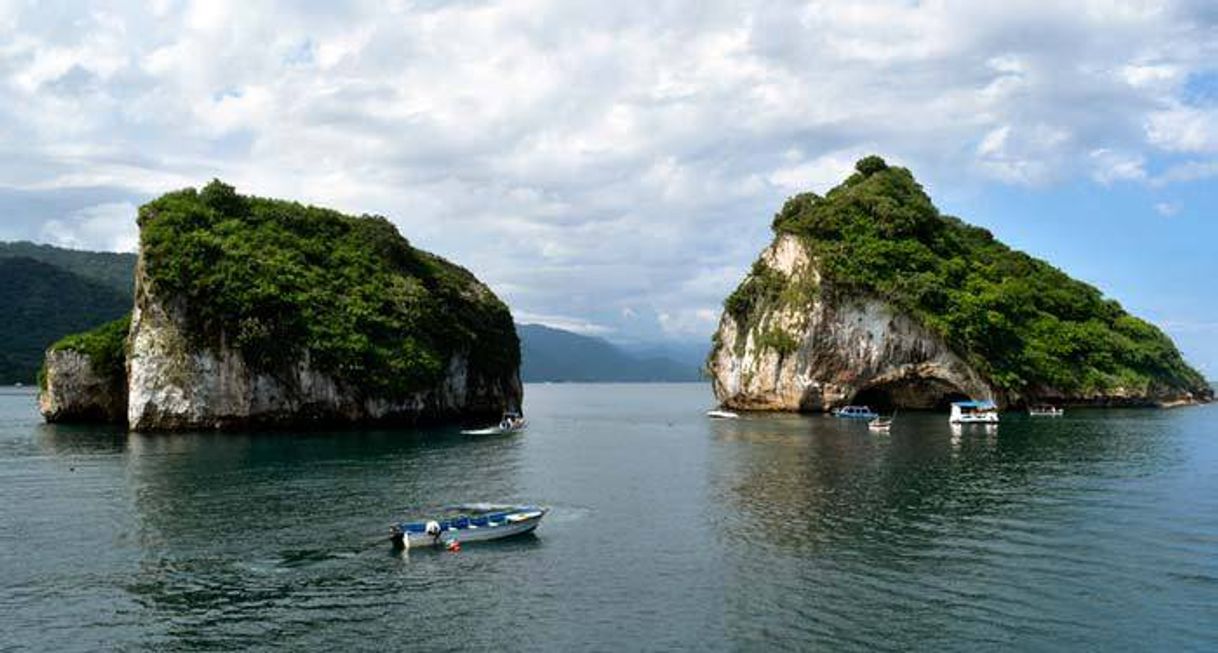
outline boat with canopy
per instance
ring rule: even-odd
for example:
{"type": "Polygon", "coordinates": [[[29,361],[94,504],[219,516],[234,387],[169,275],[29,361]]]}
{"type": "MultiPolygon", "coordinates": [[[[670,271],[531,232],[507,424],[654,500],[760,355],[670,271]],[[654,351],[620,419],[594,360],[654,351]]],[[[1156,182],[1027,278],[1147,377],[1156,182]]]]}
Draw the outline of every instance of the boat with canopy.
{"type": "Polygon", "coordinates": [[[881,416],[868,406],[862,406],[848,405],[833,411],[833,415],[840,418],[872,420],[881,416]]]}
{"type": "Polygon", "coordinates": [[[950,424],[997,424],[999,420],[997,405],[992,401],[986,400],[978,401],[960,401],[951,403],[951,412],[949,418],[950,424]]]}

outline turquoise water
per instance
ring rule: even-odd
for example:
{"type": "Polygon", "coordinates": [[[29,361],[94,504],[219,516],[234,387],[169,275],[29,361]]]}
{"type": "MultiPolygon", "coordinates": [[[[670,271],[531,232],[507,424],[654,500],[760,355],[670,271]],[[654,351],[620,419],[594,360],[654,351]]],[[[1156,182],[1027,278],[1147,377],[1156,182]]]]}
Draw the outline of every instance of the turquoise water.
{"type": "Polygon", "coordinates": [[[26,390],[0,389],[0,650],[406,649],[639,650],[844,649],[1215,650],[1218,635],[1218,409],[1072,411],[1062,420],[1007,415],[998,429],[951,432],[943,415],[901,414],[890,436],[872,435],[861,424],[822,417],[774,416],[710,422],[701,413],[712,403],[707,386],[692,385],[530,385],[525,389],[530,431],[517,436],[470,438],[449,430],[310,433],[130,435],[111,429],[43,426],[26,390]],[[394,552],[383,538],[391,519],[412,507],[475,500],[537,502],[554,508],[534,537],[466,547],[459,552],[394,552]]]}

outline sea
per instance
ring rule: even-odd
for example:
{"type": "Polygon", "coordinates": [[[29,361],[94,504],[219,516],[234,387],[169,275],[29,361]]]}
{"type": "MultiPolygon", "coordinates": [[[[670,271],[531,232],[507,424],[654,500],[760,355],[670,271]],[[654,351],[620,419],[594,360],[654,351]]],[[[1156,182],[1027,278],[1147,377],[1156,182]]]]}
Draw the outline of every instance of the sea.
{"type": "Polygon", "coordinates": [[[505,436],[466,436],[451,428],[304,432],[131,434],[117,428],[46,425],[27,388],[0,388],[0,651],[434,650],[611,651],[895,650],[1218,651],[1218,405],[1166,410],[1069,410],[1059,419],[1006,413],[997,427],[950,428],[944,413],[901,413],[890,434],[870,433],[863,423],[823,416],[745,415],[735,421],[705,418],[715,400],[706,384],[535,384],[524,389],[528,431],[505,436]],[[551,509],[534,535],[450,550],[394,550],[387,538],[390,523],[431,507],[471,501],[535,503],[551,509]]]}

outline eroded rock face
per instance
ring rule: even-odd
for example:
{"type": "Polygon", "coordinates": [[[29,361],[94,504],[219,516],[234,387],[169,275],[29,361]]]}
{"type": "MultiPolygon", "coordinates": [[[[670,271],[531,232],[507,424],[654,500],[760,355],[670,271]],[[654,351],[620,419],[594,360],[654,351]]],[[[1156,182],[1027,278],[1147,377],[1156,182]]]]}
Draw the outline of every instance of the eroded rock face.
{"type": "Polygon", "coordinates": [[[708,364],[716,397],[725,406],[743,410],[826,411],[849,404],[866,404],[876,408],[938,409],[957,399],[991,399],[1001,406],[1042,401],[1094,405],[1180,405],[1209,399],[1178,388],[1156,385],[1146,388],[1111,388],[1102,393],[1065,393],[1050,387],[1029,387],[1020,394],[1002,392],[927,327],[878,298],[848,294],[826,285],[813,260],[797,236],[782,233],[760,256],[761,272],[772,276],[784,299],[748,315],[749,324],[742,324],[727,310],[721,318],[708,364]]]}
{"type": "Polygon", "coordinates": [[[89,356],[74,350],[49,351],[46,355],[44,387],[39,395],[39,408],[47,422],[89,422],[122,423],[126,418],[126,390],[123,379],[99,374],[89,356]]]}
{"type": "MultiPolygon", "coordinates": [[[[823,411],[845,405],[868,390],[873,392],[872,404],[885,404],[885,398],[896,406],[932,408],[947,399],[959,396],[995,398],[987,383],[935,336],[910,318],[893,312],[885,303],[870,298],[822,299],[832,293],[817,293],[820,297],[803,305],[787,305],[765,314],[752,328],[743,329],[729,313],[722,316],[710,362],[715,395],[725,406],[751,410],[823,411]],[[794,347],[784,352],[762,342],[765,333],[785,333],[794,339],[794,347]]],[[[796,237],[784,234],[762,254],[761,262],[789,279],[796,277],[819,284],[822,279],[796,237]]]]}
{"type": "Polygon", "coordinates": [[[133,315],[128,375],[126,420],[132,430],[173,430],[203,428],[228,428],[252,425],[287,425],[317,423],[393,422],[409,423],[478,416],[496,419],[503,409],[520,407],[522,391],[518,373],[509,378],[479,379],[469,374],[465,355],[458,354],[449,359],[444,381],[429,390],[395,398],[365,397],[359,388],[347,386],[313,368],[306,354],[289,367],[270,373],[253,369],[238,350],[221,339],[217,346],[200,348],[192,343],[185,333],[182,307],[155,297],[137,269],[136,307],[133,315]]]}

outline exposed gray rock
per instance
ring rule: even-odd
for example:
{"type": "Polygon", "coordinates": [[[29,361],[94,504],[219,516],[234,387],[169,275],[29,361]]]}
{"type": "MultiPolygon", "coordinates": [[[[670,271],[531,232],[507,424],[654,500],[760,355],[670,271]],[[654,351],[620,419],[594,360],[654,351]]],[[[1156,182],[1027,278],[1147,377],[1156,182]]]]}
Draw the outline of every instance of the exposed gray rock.
{"type": "Polygon", "coordinates": [[[45,362],[45,376],[39,398],[39,409],[48,422],[93,422],[122,423],[126,418],[126,390],[123,378],[112,378],[98,373],[89,356],[79,351],[64,349],[47,352],[45,362]]]}

